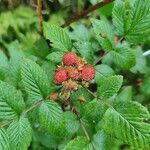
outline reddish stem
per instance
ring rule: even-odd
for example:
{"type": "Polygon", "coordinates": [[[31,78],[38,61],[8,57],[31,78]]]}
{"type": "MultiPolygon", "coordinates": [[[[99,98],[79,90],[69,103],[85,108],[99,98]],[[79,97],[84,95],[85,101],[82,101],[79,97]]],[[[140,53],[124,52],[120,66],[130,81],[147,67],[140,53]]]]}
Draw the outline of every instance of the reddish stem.
{"type": "Polygon", "coordinates": [[[114,1],[115,0],[103,0],[103,1],[98,3],[94,5],[89,7],[88,9],[84,11],[79,14],[75,15],[74,17],[70,19],[65,23],[61,26],[63,27],[66,27],[70,25],[72,23],[86,16],[90,13],[96,10],[97,9],[102,7],[114,1]]]}

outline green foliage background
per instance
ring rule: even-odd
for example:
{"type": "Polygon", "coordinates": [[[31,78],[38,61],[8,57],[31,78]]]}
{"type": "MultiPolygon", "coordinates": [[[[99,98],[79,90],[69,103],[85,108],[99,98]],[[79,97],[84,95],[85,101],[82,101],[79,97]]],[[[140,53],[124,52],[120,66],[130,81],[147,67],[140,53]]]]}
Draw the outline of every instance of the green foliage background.
{"type": "Polygon", "coordinates": [[[38,32],[38,20],[35,8],[35,1],[4,0],[0,0],[0,150],[65,150],[130,150],[134,149],[139,150],[146,150],[150,149],[150,61],[150,55],[143,55],[150,47],[150,0],[117,0],[93,12],[87,17],[81,19],[66,28],[59,27],[73,14],[78,13],[89,6],[98,3],[98,0],[57,0],[47,0],[43,2],[43,37],[38,32]],[[48,95],[54,92],[61,92],[61,87],[54,84],[53,79],[53,75],[56,67],[61,63],[63,54],[69,51],[73,51],[88,61],[88,63],[94,66],[96,70],[96,76],[89,88],[96,96],[91,95],[84,87],[72,93],[70,98],[80,113],[80,118],[68,110],[64,112],[61,107],[62,101],[54,102],[48,99],[48,95]],[[90,140],[87,139],[82,129],[82,124],[87,130],[90,140]],[[82,95],[86,101],[84,104],[80,104],[79,100],[82,95]]]}

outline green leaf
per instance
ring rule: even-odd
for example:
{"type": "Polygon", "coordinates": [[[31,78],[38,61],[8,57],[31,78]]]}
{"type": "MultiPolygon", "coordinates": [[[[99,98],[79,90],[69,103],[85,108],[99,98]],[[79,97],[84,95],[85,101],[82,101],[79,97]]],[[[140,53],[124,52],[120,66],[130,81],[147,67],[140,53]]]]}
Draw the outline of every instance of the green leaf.
{"type": "Polygon", "coordinates": [[[79,41],[74,44],[77,49],[77,50],[81,55],[84,59],[85,58],[88,63],[93,64],[94,62],[94,48],[93,48],[91,43],[89,42],[81,41],[79,41]]]}
{"type": "Polygon", "coordinates": [[[150,136],[150,124],[143,121],[149,119],[150,119],[150,115],[147,109],[143,106],[136,102],[122,101],[124,102],[119,101],[121,102],[117,102],[114,106],[114,109],[110,108],[107,110],[104,116],[103,121],[103,128],[107,134],[110,134],[115,137],[120,139],[125,143],[131,145],[136,149],[141,148],[149,148],[150,146],[150,140],[149,142],[150,136]]]}
{"type": "Polygon", "coordinates": [[[21,79],[20,71],[21,65],[21,60],[23,59],[24,55],[23,50],[22,52],[20,44],[17,40],[15,41],[14,41],[7,45],[7,50],[8,48],[10,58],[9,61],[8,72],[7,70],[8,74],[7,82],[12,84],[16,86],[17,87],[19,86],[21,79]]]}
{"type": "Polygon", "coordinates": [[[64,119],[63,112],[59,105],[55,102],[47,100],[45,101],[40,105],[39,110],[39,122],[43,128],[49,132],[50,133],[55,135],[59,135],[60,136],[64,130],[64,119]]]}
{"type": "MultiPolygon", "coordinates": [[[[36,42],[32,44],[32,46],[35,45],[36,50],[35,51],[35,55],[36,55],[44,59],[45,59],[46,55],[49,55],[47,54],[51,51],[49,51],[49,47],[46,41],[43,37],[40,37],[36,42]]],[[[32,38],[31,35],[30,38],[32,38]]]]}
{"type": "Polygon", "coordinates": [[[136,63],[135,66],[133,66],[130,70],[134,73],[138,73],[138,72],[142,73],[146,73],[147,68],[146,63],[146,59],[143,55],[143,51],[139,48],[138,49],[134,49],[132,50],[134,55],[135,55],[136,59],[136,63]]]}
{"type": "Polygon", "coordinates": [[[131,101],[133,96],[132,90],[132,86],[127,86],[125,87],[124,87],[122,91],[118,94],[115,101],[131,101]]]}
{"type": "Polygon", "coordinates": [[[114,63],[119,67],[124,70],[128,70],[135,65],[135,57],[132,51],[130,51],[132,50],[124,47],[119,47],[114,50],[116,51],[111,51],[111,53],[114,63]]]}
{"type": "Polygon", "coordinates": [[[5,79],[7,71],[6,73],[6,71],[8,67],[8,60],[6,56],[3,52],[3,51],[0,50],[0,79],[3,80],[5,79]]]}
{"type": "Polygon", "coordinates": [[[95,134],[93,135],[92,139],[92,143],[93,145],[95,150],[111,150],[109,149],[114,150],[118,149],[118,145],[117,147],[115,142],[117,141],[115,139],[108,135],[102,130],[101,130],[99,131],[95,134]]]}
{"type": "Polygon", "coordinates": [[[147,39],[147,36],[149,36],[150,32],[150,2],[149,0],[136,0],[134,3],[133,7],[132,8],[131,14],[132,22],[129,29],[128,30],[126,34],[127,35],[126,37],[128,41],[135,43],[140,43],[146,39],[147,39]]]}
{"type": "Polygon", "coordinates": [[[24,110],[25,106],[25,105],[21,92],[16,90],[15,88],[7,83],[0,81],[0,120],[13,119],[17,117],[19,115],[20,115],[23,110],[24,110]]]}
{"type": "Polygon", "coordinates": [[[45,61],[42,65],[43,66],[41,66],[43,70],[44,70],[47,75],[49,82],[50,86],[51,84],[51,89],[49,90],[53,89],[53,86],[55,88],[57,86],[54,82],[54,78],[52,78],[52,74],[53,75],[55,71],[57,66],[55,66],[57,65],[49,61],[45,61]]]}
{"type": "Polygon", "coordinates": [[[113,50],[114,37],[112,29],[110,25],[107,20],[103,21],[105,20],[101,20],[93,19],[92,22],[93,28],[97,38],[100,43],[102,47],[105,51],[109,51],[113,50]]]}
{"type": "Polygon", "coordinates": [[[113,11],[113,22],[117,31],[118,35],[127,37],[125,38],[132,43],[141,43],[141,42],[146,40],[149,35],[150,31],[150,18],[149,20],[150,14],[150,1],[148,0],[140,0],[128,1],[116,0],[115,3],[113,11]]]}
{"type": "Polygon", "coordinates": [[[38,100],[46,98],[48,96],[50,88],[49,83],[49,82],[48,78],[46,74],[39,65],[32,61],[27,59],[26,58],[22,64],[22,68],[21,72],[23,83],[27,93],[28,93],[30,97],[31,97],[35,100],[38,100]]]}
{"type": "Polygon", "coordinates": [[[85,148],[87,147],[89,143],[85,137],[80,136],[76,138],[69,142],[63,150],[77,150],[81,149],[81,150],[85,149],[86,150],[85,148]]]}
{"type": "Polygon", "coordinates": [[[29,31],[28,31],[25,36],[22,37],[21,46],[22,50],[30,57],[37,57],[42,59],[46,59],[45,58],[50,52],[49,46],[45,39],[43,38],[45,37],[41,37],[37,32],[29,31]]]}
{"type": "Polygon", "coordinates": [[[103,64],[99,65],[96,65],[95,67],[96,71],[96,75],[95,78],[97,84],[100,85],[103,80],[104,79],[110,76],[114,75],[114,72],[112,68],[107,65],[103,64]]]}
{"type": "Polygon", "coordinates": [[[6,131],[4,130],[6,129],[1,128],[0,131],[0,149],[3,150],[10,150],[9,139],[6,131]]]}
{"type": "Polygon", "coordinates": [[[66,130],[68,133],[68,134],[72,135],[78,131],[80,124],[79,126],[79,121],[76,115],[71,112],[66,112],[64,113],[65,121],[65,126],[66,130]]]}
{"type": "Polygon", "coordinates": [[[79,102],[81,96],[83,96],[86,102],[88,102],[92,100],[93,98],[93,97],[85,88],[81,88],[71,94],[71,99],[75,102],[79,102]]]}
{"type": "MultiPolygon", "coordinates": [[[[142,93],[141,94],[145,96],[147,100],[147,96],[148,98],[150,95],[150,87],[149,89],[150,81],[150,73],[149,70],[145,76],[144,80],[141,87],[140,86],[140,90],[142,93]]],[[[149,100],[148,101],[149,103],[149,100]]]]}
{"type": "Polygon", "coordinates": [[[121,86],[123,81],[123,77],[119,75],[116,75],[109,77],[103,80],[104,81],[100,83],[102,84],[98,87],[97,94],[103,99],[107,99],[111,97],[118,92],[121,86]]]}
{"type": "Polygon", "coordinates": [[[105,134],[104,131],[99,131],[91,137],[91,141],[89,142],[86,138],[82,136],[78,136],[78,137],[72,140],[67,144],[63,150],[90,150],[116,150],[118,147],[117,148],[114,141],[116,141],[110,137],[111,136],[105,134]]]}
{"type": "Polygon", "coordinates": [[[52,42],[51,46],[52,44],[52,48],[53,47],[62,51],[67,51],[71,50],[72,46],[71,40],[70,39],[66,32],[60,27],[55,25],[51,25],[45,22],[43,24],[43,28],[44,36],[52,42]]]}
{"type": "Polygon", "coordinates": [[[82,112],[83,110],[83,115],[82,115],[84,119],[86,119],[89,123],[96,124],[97,122],[101,120],[104,114],[107,109],[107,106],[102,103],[100,103],[102,102],[96,99],[95,99],[93,100],[92,101],[88,103],[84,106],[82,112]]]}
{"type": "Polygon", "coordinates": [[[91,37],[90,33],[91,34],[88,28],[83,24],[78,23],[74,23],[70,25],[72,26],[70,27],[74,30],[72,32],[68,32],[71,38],[72,39],[76,41],[83,41],[81,42],[85,41],[89,41],[90,39],[90,35],[91,37]]]}
{"type": "Polygon", "coordinates": [[[7,129],[7,132],[9,136],[9,139],[11,143],[11,149],[20,150],[27,150],[30,145],[30,143],[32,139],[32,129],[30,124],[27,118],[22,117],[20,118],[15,120],[11,123],[7,129]]]}
{"type": "Polygon", "coordinates": [[[64,52],[54,52],[50,53],[47,57],[47,59],[55,63],[60,63],[62,59],[63,53],[64,52]]]}
{"type": "Polygon", "coordinates": [[[8,64],[8,60],[6,56],[2,50],[0,50],[0,70],[1,68],[2,67],[7,68],[8,64]]]}
{"type": "Polygon", "coordinates": [[[124,35],[124,13],[125,9],[124,6],[125,8],[124,3],[122,0],[116,0],[114,6],[112,14],[113,19],[113,23],[115,27],[117,34],[117,35],[122,36],[124,35]]]}

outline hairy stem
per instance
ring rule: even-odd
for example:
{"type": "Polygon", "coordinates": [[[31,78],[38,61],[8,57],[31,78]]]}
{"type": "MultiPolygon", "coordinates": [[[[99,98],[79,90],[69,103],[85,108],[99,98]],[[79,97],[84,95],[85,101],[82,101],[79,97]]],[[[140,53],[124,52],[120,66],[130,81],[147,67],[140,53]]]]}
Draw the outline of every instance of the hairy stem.
{"type": "Polygon", "coordinates": [[[79,14],[75,15],[74,17],[70,19],[65,23],[61,26],[63,27],[66,27],[70,25],[72,23],[86,16],[90,13],[96,10],[97,9],[102,7],[114,1],[115,0],[103,0],[103,1],[98,3],[94,5],[89,7],[88,9],[84,11],[79,14]]]}
{"type": "Polygon", "coordinates": [[[38,30],[41,35],[42,35],[43,31],[42,30],[42,23],[43,19],[42,14],[42,0],[37,0],[37,8],[38,22],[38,30]]]}

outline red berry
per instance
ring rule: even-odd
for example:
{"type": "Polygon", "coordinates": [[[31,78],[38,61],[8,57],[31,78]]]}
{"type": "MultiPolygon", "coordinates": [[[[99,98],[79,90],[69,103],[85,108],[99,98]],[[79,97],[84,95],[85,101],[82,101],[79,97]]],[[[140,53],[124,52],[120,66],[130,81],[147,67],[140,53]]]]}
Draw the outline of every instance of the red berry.
{"type": "Polygon", "coordinates": [[[76,78],[77,80],[80,76],[80,72],[75,68],[71,66],[70,66],[67,68],[68,76],[69,77],[75,80],[76,78]]]}
{"type": "Polygon", "coordinates": [[[82,71],[81,75],[83,80],[88,81],[89,81],[94,78],[96,73],[94,67],[90,65],[85,65],[82,70],[82,71]]]}
{"type": "Polygon", "coordinates": [[[61,68],[57,68],[59,69],[55,72],[54,79],[57,84],[61,84],[63,82],[67,80],[67,72],[63,67],[59,67],[61,68]]]}
{"type": "Polygon", "coordinates": [[[77,55],[73,52],[67,52],[69,53],[65,53],[63,57],[63,63],[68,66],[73,65],[77,63],[77,55]]]}

